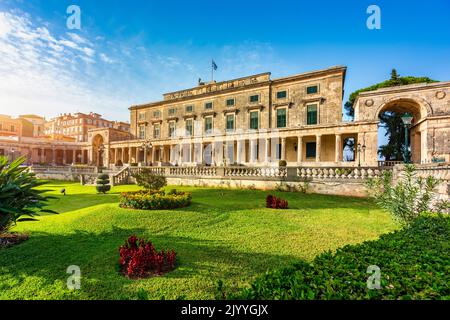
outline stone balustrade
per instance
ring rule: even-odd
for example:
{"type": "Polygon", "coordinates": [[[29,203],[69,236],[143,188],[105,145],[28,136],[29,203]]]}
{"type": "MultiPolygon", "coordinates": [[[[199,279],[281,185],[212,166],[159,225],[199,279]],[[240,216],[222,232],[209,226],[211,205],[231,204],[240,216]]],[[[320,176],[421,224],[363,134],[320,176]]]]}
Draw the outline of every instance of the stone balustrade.
{"type": "Polygon", "coordinates": [[[319,167],[315,168],[309,167],[298,167],[297,170],[297,176],[302,180],[313,180],[320,179],[318,180],[329,179],[331,180],[336,179],[356,179],[363,180],[376,177],[381,176],[383,171],[386,171],[390,169],[382,169],[375,167],[349,167],[345,168],[341,167],[319,167]]]}

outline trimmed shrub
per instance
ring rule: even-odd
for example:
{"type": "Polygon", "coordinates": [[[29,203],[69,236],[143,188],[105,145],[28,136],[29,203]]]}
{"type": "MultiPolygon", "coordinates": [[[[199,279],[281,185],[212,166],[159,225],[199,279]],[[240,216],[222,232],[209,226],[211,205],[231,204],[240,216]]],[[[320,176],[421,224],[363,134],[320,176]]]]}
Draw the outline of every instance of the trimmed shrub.
{"type": "Polygon", "coordinates": [[[279,160],[279,167],[286,167],[287,165],[287,164],[286,160],[279,160]]]}
{"type": "Polygon", "coordinates": [[[450,299],[449,279],[450,249],[448,242],[450,238],[450,217],[435,215],[426,215],[418,218],[410,226],[398,231],[383,235],[376,241],[367,241],[358,245],[348,245],[337,250],[334,254],[330,251],[319,255],[310,263],[300,262],[291,267],[269,272],[252,282],[251,287],[243,289],[237,294],[227,294],[227,298],[232,299],[284,300],[295,299],[343,299],[347,300],[372,299],[450,299]],[[370,270],[369,266],[378,266],[381,272],[380,289],[368,289],[368,282],[373,283],[369,277],[374,274],[370,270]]]}
{"type": "Polygon", "coordinates": [[[154,174],[151,169],[145,168],[143,168],[138,172],[132,175],[136,180],[136,182],[138,185],[143,187],[148,190],[159,190],[165,186],[167,185],[167,181],[166,177],[162,175],[154,174]]]}
{"type": "Polygon", "coordinates": [[[288,201],[280,198],[275,197],[277,196],[268,195],[266,198],[266,208],[281,209],[288,209],[288,201]]]}
{"type": "Polygon", "coordinates": [[[135,235],[131,235],[127,240],[119,249],[119,269],[122,274],[130,278],[144,278],[169,272],[175,268],[176,258],[176,253],[172,250],[158,252],[155,248],[151,241],[146,241],[142,238],[138,239],[135,235]]]}
{"type": "Polygon", "coordinates": [[[96,188],[97,192],[105,194],[106,192],[110,191],[111,187],[109,184],[110,183],[109,176],[108,174],[99,174],[96,180],[96,188]]]}
{"type": "Polygon", "coordinates": [[[121,193],[119,199],[120,207],[124,208],[128,208],[146,210],[171,209],[179,208],[189,206],[191,202],[191,193],[185,192],[179,192],[175,191],[167,194],[163,191],[153,191],[145,191],[129,192],[121,193]]]}

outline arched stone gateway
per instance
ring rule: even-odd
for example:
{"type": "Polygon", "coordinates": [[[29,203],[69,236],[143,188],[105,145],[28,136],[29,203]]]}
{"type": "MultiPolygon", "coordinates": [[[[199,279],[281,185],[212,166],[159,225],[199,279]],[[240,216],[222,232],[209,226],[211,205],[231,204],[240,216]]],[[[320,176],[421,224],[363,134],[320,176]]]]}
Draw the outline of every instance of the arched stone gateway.
{"type": "MultiPolygon", "coordinates": [[[[450,161],[450,82],[439,82],[441,83],[423,84],[417,84],[387,88],[361,93],[355,103],[355,122],[362,123],[372,123],[374,126],[379,124],[379,116],[386,111],[393,111],[399,113],[410,113],[413,117],[412,123],[409,132],[409,138],[411,150],[412,163],[429,163],[435,161],[450,161]]],[[[371,156],[376,156],[376,151],[372,149],[371,156]]],[[[375,146],[375,141],[372,141],[372,147],[375,146]]]]}
{"type": "Polygon", "coordinates": [[[106,151],[104,143],[104,139],[102,135],[101,134],[97,134],[93,137],[92,142],[92,163],[97,166],[99,167],[104,165],[108,163],[105,159],[105,153],[106,151]]]}

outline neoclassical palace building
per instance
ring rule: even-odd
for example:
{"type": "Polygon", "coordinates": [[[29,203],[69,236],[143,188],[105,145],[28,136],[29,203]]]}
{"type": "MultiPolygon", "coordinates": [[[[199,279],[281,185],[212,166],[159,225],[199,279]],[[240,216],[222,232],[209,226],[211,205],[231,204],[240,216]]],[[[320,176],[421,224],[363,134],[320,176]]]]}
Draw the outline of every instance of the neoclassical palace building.
{"type": "Polygon", "coordinates": [[[286,160],[288,166],[374,166],[383,165],[378,159],[378,126],[380,113],[388,110],[411,113],[413,117],[410,133],[412,161],[416,163],[427,163],[437,158],[448,161],[450,156],[450,82],[401,86],[361,93],[355,103],[355,121],[343,121],[342,108],[346,67],[338,66],[271,80],[270,72],[222,82],[200,83],[197,87],[164,94],[163,100],[130,107],[132,140],[116,141],[110,131],[98,129],[90,133],[91,154],[95,162],[107,164],[136,163],[158,166],[165,165],[189,166],[196,165],[222,166],[227,165],[266,166],[278,165],[279,160],[286,160]],[[99,149],[105,148],[106,152],[100,154],[99,149]]]}
{"type": "Polygon", "coordinates": [[[274,79],[269,72],[221,82],[200,83],[194,88],[164,94],[161,101],[136,105],[129,107],[131,124],[129,131],[109,126],[89,129],[85,141],[63,141],[49,145],[44,141],[38,145],[30,145],[29,149],[40,159],[63,164],[78,163],[112,167],[126,164],[160,166],[278,166],[280,160],[285,160],[288,166],[317,167],[371,167],[387,165],[378,159],[379,135],[379,115],[387,110],[410,114],[414,117],[408,131],[413,163],[429,163],[437,160],[450,162],[450,82],[399,86],[361,93],[355,103],[355,116],[353,121],[343,121],[342,109],[346,67],[338,66],[274,79]]]}

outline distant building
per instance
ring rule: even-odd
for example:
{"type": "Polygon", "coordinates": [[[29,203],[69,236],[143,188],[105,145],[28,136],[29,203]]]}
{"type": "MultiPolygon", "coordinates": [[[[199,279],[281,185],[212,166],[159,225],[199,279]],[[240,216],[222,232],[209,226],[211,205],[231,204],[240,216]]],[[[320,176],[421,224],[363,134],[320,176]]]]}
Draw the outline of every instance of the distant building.
{"type": "Polygon", "coordinates": [[[23,119],[33,124],[33,135],[34,137],[38,137],[44,135],[44,129],[46,121],[44,117],[42,117],[37,115],[30,114],[26,115],[21,115],[17,118],[22,119],[23,119]]]}
{"type": "Polygon", "coordinates": [[[125,122],[117,122],[104,119],[100,114],[94,113],[92,112],[88,114],[78,112],[73,114],[63,114],[48,121],[45,124],[44,134],[47,136],[58,135],[68,136],[74,138],[76,142],[84,142],[88,141],[88,131],[92,129],[103,128],[110,128],[122,131],[129,132],[130,128],[129,124],[125,122]]]}
{"type": "Polygon", "coordinates": [[[0,136],[7,137],[23,137],[21,136],[32,137],[33,135],[33,124],[27,120],[23,118],[14,118],[10,116],[6,115],[0,115],[0,136]]]}

